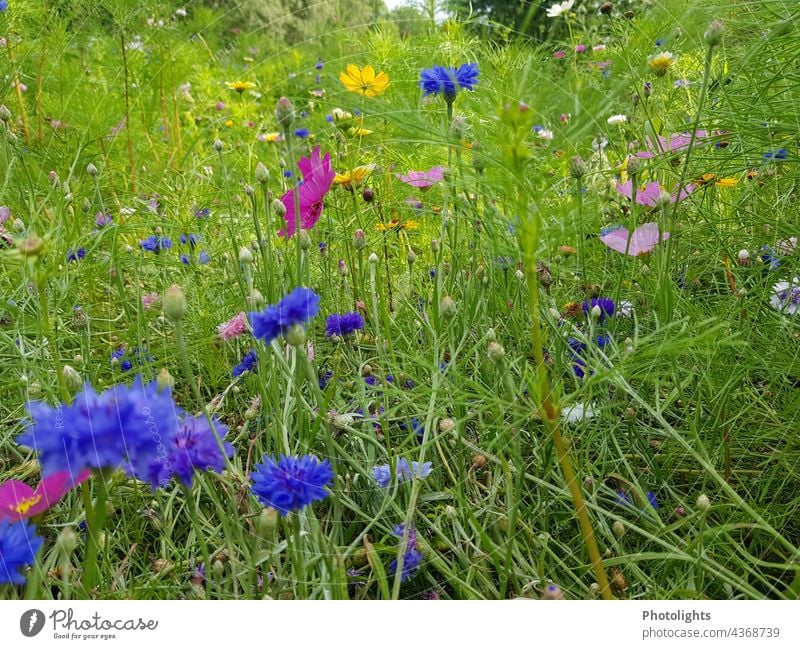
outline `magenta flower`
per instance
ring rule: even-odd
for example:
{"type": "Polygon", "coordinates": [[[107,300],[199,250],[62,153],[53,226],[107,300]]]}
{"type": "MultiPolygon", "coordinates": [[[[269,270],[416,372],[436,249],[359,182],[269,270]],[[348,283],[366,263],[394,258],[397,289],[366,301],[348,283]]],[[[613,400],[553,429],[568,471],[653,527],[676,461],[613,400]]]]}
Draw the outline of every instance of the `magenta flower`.
{"type": "Polygon", "coordinates": [[[160,295],[156,292],[151,292],[141,296],[142,305],[144,310],[149,311],[160,299],[160,295]]]}
{"type": "Polygon", "coordinates": [[[637,256],[651,252],[659,242],[667,240],[671,234],[667,232],[660,233],[656,222],[649,222],[635,229],[632,236],[624,226],[601,231],[600,239],[606,246],[618,252],[632,256],[637,256]]]}
{"type": "MultiPolygon", "coordinates": [[[[636,195],[636,203],[648,207],[653,207],[657,205],[663,190],[658,181],[654,181],[638,189],[636,195]]],[[[674,203],[685,198],[696,188],[696,184],[689,184],[684,187],[679,196],[677,196],[675,189],[670,197],[670,202],[674,203]]],[[[632,181],[628,180],[625,184],[616,183],[616,188],[619,193],[630,200],[632,197],[632,181]]]]}
{"type": "Polygon", "coordinates": [[[561,50],[554,52],[552,56],[557,59],[561,59],[565,58],[566,54],[566,51],[562,50],[561,50]]]}
{"type": "MultiPolygon", "coordinates": [[[[691,133],[685,133],[681,134],[675,133],[668,138],[663,136],[657,136],[657,141],[655,142],[648,136],[646,139],[649,151],[640,151],[635,154],[637,157],[646,159],[652,158],[661,153],[674,152],[688,147],[691,141],[691,133]]],[[[708,135],[707,131],[699,129],[696,133],[696,140],[705,139],[708,135]]]]}
{"type": "Polygon", "coordinates": [[[330,153],[326,153],[324,158],[320,158],[320,148],[318,145],[313,151],[310,158],[302,157],[297,165],[303,175],[303,182],[295,189],[287,192],[280,198],[286,209],[285,219],[286,223],[286,228],[277,234],[289,237],[295,234],[297,227],[297,218],[295,212],[295,191],[298,199],[300,227],[307,230],[312,228],[320,218],[324,207],[323,199],[332,185],[335,175],[331,165],[330,153]]]}
{"type": "Polygon", "coordinates": [[[247,317],[244,312],[240,312],[228,321],[217,326],[217,329],[220,336],[225,341],[236,338],[249,331],[247,317]]]}
{"type": "Polygon", "coordinates": [[[0,485],[0,521],[7,517],[12,521],[18,521],[38,515],[53,506],[73,488],[88,479],[91,475],[91,471],[83,469],[73,481],[70,471],[57,472],[43,478],[35,490],[25,483],[17,480],[8,480],[0,485]]]}
{"type": "Polygon", "coordinates": [[[434,184],[443,180],[444,176],[442,167],[436,166],[427,171],[410,171],[408,175],[396,174],[397,178],[406,184],[419,189],[423,191],[428,189],[434,184]]]}
{"type": "Polygon", "coordinates": [[[575,52],[579,54],[583,53],[587,50],[587,46],[583,44],[579,44],[575,46],[575,52]]]}

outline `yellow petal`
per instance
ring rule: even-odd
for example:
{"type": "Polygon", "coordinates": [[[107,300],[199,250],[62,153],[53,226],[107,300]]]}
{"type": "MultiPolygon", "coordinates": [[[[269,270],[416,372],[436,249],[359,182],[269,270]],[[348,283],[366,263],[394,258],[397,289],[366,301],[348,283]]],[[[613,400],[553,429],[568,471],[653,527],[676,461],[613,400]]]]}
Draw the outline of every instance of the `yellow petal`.
{"type": "Polygon", "coordinates": [[[375,79],[375,72],[374,68],[370,65],[366,65],[361,69],[362,80],[365,85],[371,84],[375,79]]]}

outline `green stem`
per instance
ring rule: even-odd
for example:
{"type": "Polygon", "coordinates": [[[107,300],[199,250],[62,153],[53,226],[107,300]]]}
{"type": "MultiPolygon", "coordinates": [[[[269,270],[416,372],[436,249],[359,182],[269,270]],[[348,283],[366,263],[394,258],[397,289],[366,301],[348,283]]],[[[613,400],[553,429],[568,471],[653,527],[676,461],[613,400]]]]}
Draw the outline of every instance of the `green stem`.
{"type": "Polygon", "coordinates": [[[105,478],[101,472],[96,472],[94,482],[96,486],[96,503],[92,505],[90,489],[87,482],[81,485],[87,524],[86,534],[87,542],[83,566],[83,585],[89,597],[99,582],[98,558],[100,537],[106,518],[106,506],[107,494],[105,478]]]}

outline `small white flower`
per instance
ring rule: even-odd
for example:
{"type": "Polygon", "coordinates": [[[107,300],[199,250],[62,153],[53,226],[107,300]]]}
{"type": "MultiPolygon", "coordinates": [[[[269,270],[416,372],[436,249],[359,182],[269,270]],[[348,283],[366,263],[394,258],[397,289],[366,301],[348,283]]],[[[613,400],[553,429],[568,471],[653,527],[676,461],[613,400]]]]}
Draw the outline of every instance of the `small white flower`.
{"type": "Polygon", "coordinates": [[[773,293],[770,299],[770,306],[777,310],[790,315],[797,315],[800,311],[800,279],[794,277],[793,282],[783,281],[777,282],[773,287],[773,293]]]}
{"type": "Polygon", "coordinates": [[[185,8],[178,8],[175,12],[175,16],[181,18],[185,18],[188,14],[185,8]]]}
{"type": "Polygon", "coordinates": [[[609,125],[615,125],[622,124],[627,122],[627,116],[623,114],[617,114],[613,115],[606,120],[609,125]]]}
{"type": "Polygon", "coordinates": [[[553,133],[551,130],[543,129],[539,129],[536,133],[540,139],[548,140],[548,141],[553,139],[553,133]]]}
{"type": "Polygon", "coordinates": [[[624,300],[619,302],[617,306],[617,315],[624,317],[630,317],[633,310],[633,306],[632,301],[624,300]]]}
{"type": "Polygon", "coordinates": [[[594,418],[598,413],[597,407],[593,404],[576,403],[568,406],[562,410],[561,416],[567,424],[573,424],[582,421],[594,418]]]}
{"type": "Polygon", "coordinates": [[[120,215],[125,216],[129,216],[135,213],[136,212],[136,208],[130,207],[122,207],[124,208],[120,208],[120,215]]]}
{"type": "Polygon", "coordinates": [[[572,8],[576,0],[564,0],[563,2],[554,4],[548,9],[546,13],[547,17],[554,18],[559,17],[569,12],[572,8]]]}

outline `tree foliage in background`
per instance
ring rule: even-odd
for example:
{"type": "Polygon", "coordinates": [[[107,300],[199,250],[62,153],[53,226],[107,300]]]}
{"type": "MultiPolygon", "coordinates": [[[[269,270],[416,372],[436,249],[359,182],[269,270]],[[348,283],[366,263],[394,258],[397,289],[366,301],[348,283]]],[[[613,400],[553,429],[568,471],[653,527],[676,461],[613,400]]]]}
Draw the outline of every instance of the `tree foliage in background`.
{"type": "Polygon", "coordinates": [[[477,18],[479,24],[487,26],[486,32],[498,34],[496,27],[489,27],[489,24],[502,25],[519,34],[543,40],[545,32],[546,9],[551,3],[546,0],[449,0],[448,9],[463,19],[472,14],[473,18],[477,18]]]}

